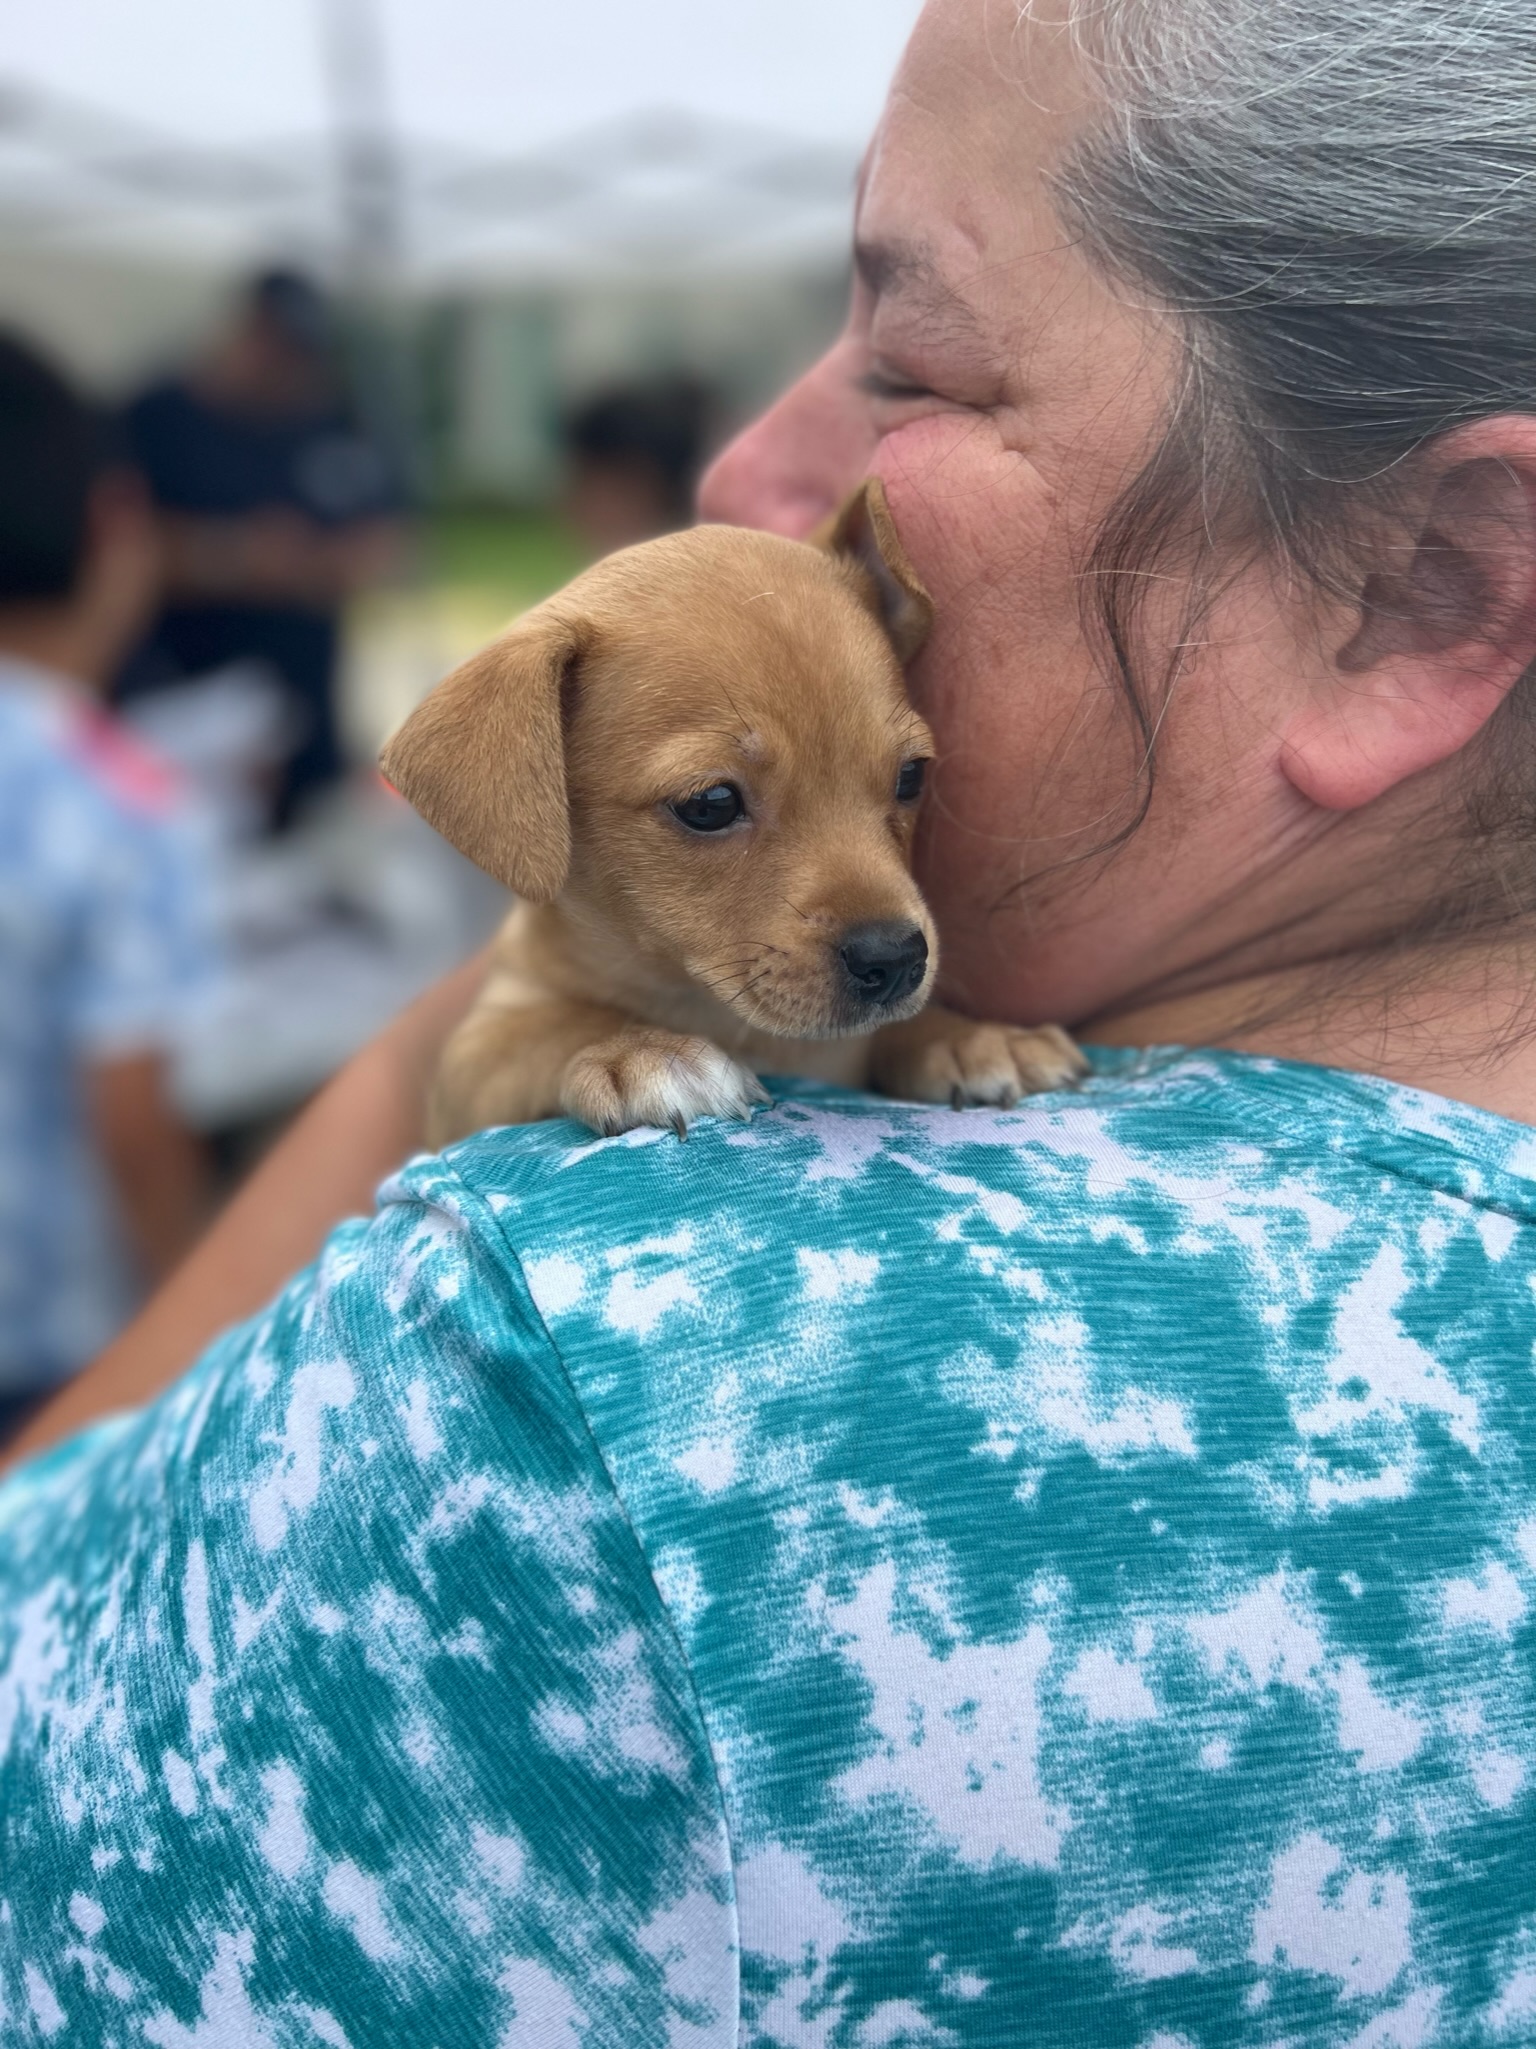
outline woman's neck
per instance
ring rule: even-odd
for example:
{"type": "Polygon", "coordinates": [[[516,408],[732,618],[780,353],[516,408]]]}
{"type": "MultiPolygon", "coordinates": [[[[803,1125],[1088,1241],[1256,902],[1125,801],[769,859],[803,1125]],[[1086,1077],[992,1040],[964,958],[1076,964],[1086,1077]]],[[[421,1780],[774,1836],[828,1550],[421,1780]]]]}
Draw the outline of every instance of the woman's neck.
{"type": "Polygon", "coordinates": [[[1085,1042],[1112,1045],[1180,1044],[1221,1047],[1369,1073],[1536,1125],[1536,948],[1505,943],[1394,954],[1390,963],[1368,957],[1285,968],[1114,1009],[1078,1027],[1085,1042]]]}

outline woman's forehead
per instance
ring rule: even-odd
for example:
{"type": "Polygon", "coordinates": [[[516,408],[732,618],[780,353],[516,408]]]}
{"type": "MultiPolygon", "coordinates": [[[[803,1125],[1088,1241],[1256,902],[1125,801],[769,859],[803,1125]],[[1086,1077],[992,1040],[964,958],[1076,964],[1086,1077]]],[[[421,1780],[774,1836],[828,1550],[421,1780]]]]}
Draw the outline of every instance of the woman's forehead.
{"type": "MultiPolygon", "coordinates": [[[[1088,65],[1084,63],[1073,0],[1048,0],[1038,8],[1012,0],[927,0],[895,74],[882,126],[909,108],[925,112],[961,155],[981,148],[1006,155],[1015,163],[1045,167],[1072,143],[1099,102],[1088,65]]],[[[942,138],[929,136],[930,148],[942,138]]]]}
{"type": "Polygon", "coordinates": [[[856,237],[861,275],[876,296],[902,297],[915,305],[988,298],[984,274],[999,263],[1060,254],[1066,242],[1046,177],[1080,133],[1092,105],[1069,31],[1057,22],[1026,17],[1015,0],[928,0],[898,71],[859,179],[856,237]]]}

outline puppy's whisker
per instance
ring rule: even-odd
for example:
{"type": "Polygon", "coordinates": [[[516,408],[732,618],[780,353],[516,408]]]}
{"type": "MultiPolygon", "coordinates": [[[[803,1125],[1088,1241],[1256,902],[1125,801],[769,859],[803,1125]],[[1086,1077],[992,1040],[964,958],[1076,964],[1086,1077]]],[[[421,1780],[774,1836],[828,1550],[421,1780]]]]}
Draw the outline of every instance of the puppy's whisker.
{"type": "Polygon", "coordinates": [[[762,964],[765,955],[771,955],[781,959],[789,957],[785,949],[765,943],[757,947],[753,951],[729,960],[706,963],[695,971],[701,980],[711,975],[728,975],[752,970],[762,964]]]}
{"type": "Polygon", "coordinates": [[[752,973],[760,964],[753,960],[742,962],[699,971],[696,978],[712,989],[728,986],[740,977],[752,973]]]}

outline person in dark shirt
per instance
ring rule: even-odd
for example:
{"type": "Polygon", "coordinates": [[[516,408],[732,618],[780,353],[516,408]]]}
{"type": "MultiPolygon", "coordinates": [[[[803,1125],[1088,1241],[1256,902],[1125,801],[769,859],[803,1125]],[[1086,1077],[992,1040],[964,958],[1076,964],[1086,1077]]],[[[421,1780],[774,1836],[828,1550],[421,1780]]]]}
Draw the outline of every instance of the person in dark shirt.
{"type": "Polygon", "coordinates": [[[126,438],[160,509],[167,565],[167,600],[149,639],[119,679],[118,696],[126,699],[241,660],[261,661],[281,679],[293,706],[294,749],[276,796],[275,822],[285,822],[305,796],[334,780],[345,767],[333,708],[340,611],[349,594],[387,574],[400,555],[402,504],[398,484],[381,450],[358,427],[341,388],[328,309],[316,287],[293,272],[272,271],[250,285],[234,321],[189,372],[150,387],[126,409],[126,438]]]}
{"type": "Polygon", "coordinates": [[[679,377],[648,384],[615,387],[597,394],[567,416],[563,429],[568,469],[563,511],[595,557],[692,523],[694,493],[703,463],[710,411],[707,391],[691,378],[679,377]]]}

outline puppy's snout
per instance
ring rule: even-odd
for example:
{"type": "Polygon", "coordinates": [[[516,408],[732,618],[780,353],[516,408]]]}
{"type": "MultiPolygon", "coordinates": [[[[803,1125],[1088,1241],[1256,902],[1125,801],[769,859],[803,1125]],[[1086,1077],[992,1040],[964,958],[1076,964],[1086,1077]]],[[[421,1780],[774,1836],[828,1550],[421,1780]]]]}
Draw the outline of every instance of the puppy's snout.
{"type": "Polygon", "coordinates": [[[848,929],[838,952],[855,1000],[872,1008],[889,1008],[911,996],[921,985],[927,969],[928,944],[920,927],[897,919],[865,923],[848,929]]]}

